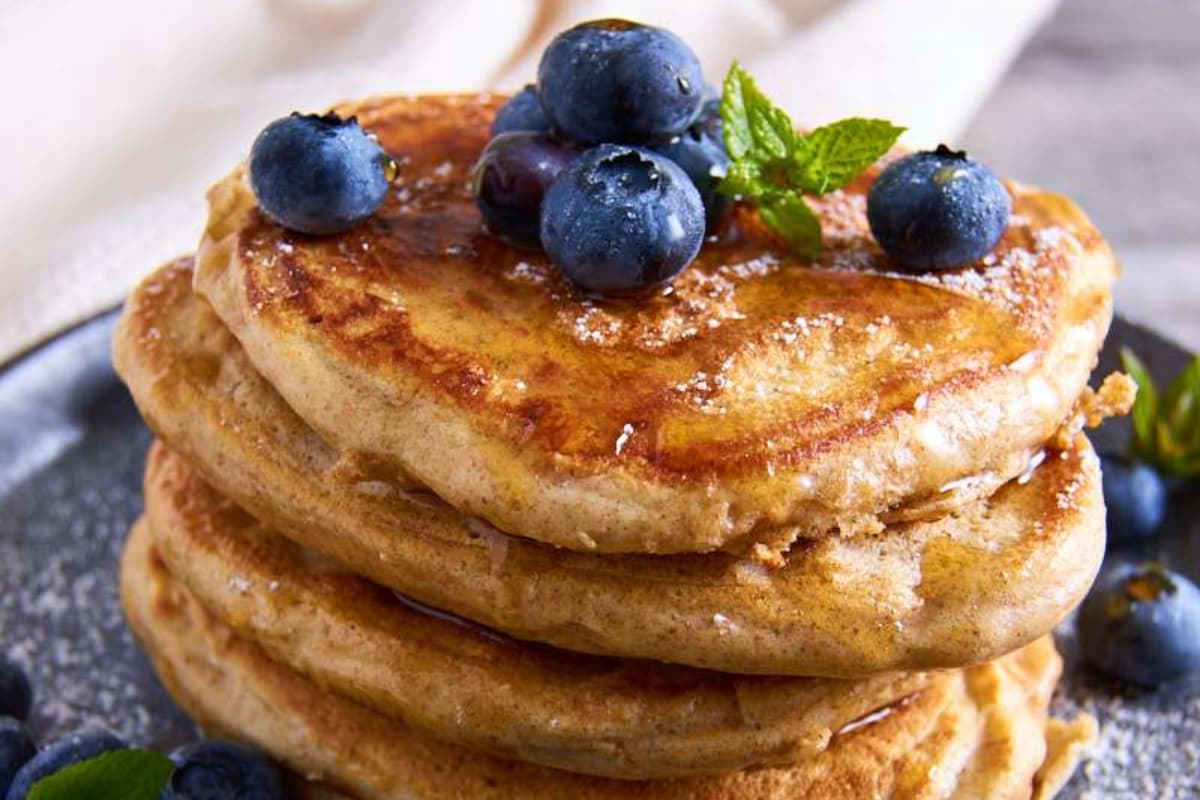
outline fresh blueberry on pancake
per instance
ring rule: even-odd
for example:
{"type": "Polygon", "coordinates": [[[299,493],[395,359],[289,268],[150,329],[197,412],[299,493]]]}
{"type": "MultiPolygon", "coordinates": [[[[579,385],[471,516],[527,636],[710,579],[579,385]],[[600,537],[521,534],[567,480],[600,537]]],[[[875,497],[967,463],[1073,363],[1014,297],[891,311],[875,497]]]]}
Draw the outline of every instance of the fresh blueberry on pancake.
{"type": "Polygon", "coordinates": [[[6,658],[0,656],[0,716],[5,716],[23,720],[27,718],[32,704],[32,688],[27,675],[18,665],[6,658]]]}
{"type": "Polygon", "coordinates": [[[984,165],[942,145],[935,151],[918,152],[898,160],[881,173],[868,194],[867,214],[871,231],[883,250],[905,267],[915,270],[935,270],[959,268],[971,264],[990,252],[1006,230],[1012,208],[1011,196],[999,179],[984,165]]]}
{"type": "Polygon", "coordinates": [[[497,112],[490,131],[493,137],[506,133],[521,131],[544,133],[550,132],[552,126],[542,107],[537,89],[533,84],[529,84],[507,101],[497,112]]]}
{"type": "Polygon", "coordinates": [[[685,172],[671,160],[651,151],[634,147],[606,144],[587,151],[561,174],[545,196],[541,218],[541,238],[544,249],[558,268],[585,292],[612,295],[628,294],[655,287],[673,278],[695,258],[704,239],[705,211],[699,193],[685,172]]]}
{"type": "Polygon", "coordinates": [[[252,147],[249,166],[250,182],[261,209],[270,219],[288,229],[304,233],[321,235],[339,233],[354,227],[375,212],[385,199],[395,168],[393,160],[359,125],[355,118],[343,119],[335,114],[305,115],[295,113],[270,123],[260,134],[252,147]]]}
{"type": "Polygon", "coordinates": [[[228,742],[213,740],[191,745],[171,755],[176,767],[162,793],[163,800],[224,800],[229,797],[244,800],[285,800],[287,795],[281,774],[269,760],[259,752],[248,747],[228,742]]]}
{"type": "Polygon", "coordinates": [[[729,218],[733,205],[733,198],[717,191],[722,178],[727,174],[729,159],[721,140],[710,135],[698,122],[682,134],[653,149],[669,158],[682,168],[697,188],[705,209],[707,234],[716,233],[729,218]]]}
{"type": "Polygon", "coordinates": [[[19,769],[35,755],[36,749],[31,739],[17,720],[7,717],[0,717],[0,797],[4,797],[19,769]]]}
{"type": "Polygon", "coordinates": [[[490,141],[473,170],[473,189],[477,204],[489,229],[495,234],[519,245],[536,247],[539,243],[539,224],[542,201],[549,187],[559,175],[579,154],[578,149],[548,134],[528,132],[513,132],[499,135],[490,141]]]}
{"type": "Polygon", "coordinates": [[[707,135],[724,149],[723,130],[723,122],[720,115],[721,95],[710,87],[706,92],[707,98],[702,107],[700,114],[691,128],[697,130],[707,135]],[[713,92],[711,96],[707,95],[707,91],[713,92]]]}
{"type": "Polygon", "coordinates": [[[623,20],[608,19],[583,23],[556,36],[543,53],[538,70],[538,83],[542,104],[556,129],[573,140],[590,144],[605,142],[639,144],[680,134],[697,118],[704,100],[704,78],[696,55],[677,35],[665,30],[623,20]]]}
{"type": "Polygon", "coordinates": [[[1080,641],[1085,659],[1098,670],[1126,682],[1146,686],[1156,686],[1184,676],[1200,667],[1200,590],[1187,578],[1155,564],[1139,566],[1125,564],[1115,567],[1101,577],[1081,607],[1078,621],[1080,641]]]}
{"type": "Polygon", "coordinates": [[[1167,493],[1165,485],[1157,472],[1148,465],[1121,455],[1107,454],[1102,456],[1103,492],[1107,513],[1108,536],[1111,541],[1133,541],[1145,539],[1154,534],[1163,522],[1167,508],[1167,493]]]}
{"type": "Polygon", "coordinates": [[[6,800],[25,800],[37,782],[66,768],[108,752],[124,749],[126,745],[113,734],[103,731],[90,731],[70,735],[45,747],[22,766],[14,778],[6,796],[6,800]]]}

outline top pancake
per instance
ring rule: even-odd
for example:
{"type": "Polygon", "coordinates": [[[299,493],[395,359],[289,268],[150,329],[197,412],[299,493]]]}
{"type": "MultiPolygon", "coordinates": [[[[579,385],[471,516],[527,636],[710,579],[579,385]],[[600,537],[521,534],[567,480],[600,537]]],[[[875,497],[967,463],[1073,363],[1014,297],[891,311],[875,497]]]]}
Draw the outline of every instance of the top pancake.
{"type": "Polygon", "coordinates": [[[564,280],[541,253],[516,250],[485,233],[468,188],[468,171],[484,145],[498,100],[486,97],[385,98],[347,107],[402,164],[396,186],[377,215],[344,235],[316,238],[288,232],[260,214],[241,167],[210,191],[210,217],[198,257],[196,285],[241,342],[252,361],[297,412],[338,448],[430,489],[464,512],[483,517],[501,530],[571,548],[607,552],[694,552],[873,529],[896,506],[926,502],[965,477],[991,487],[1018,473],[1064,418],[1083,388],[1109,321],[1114,262],[1104,240],[1068,200],[1013,184],[1013,224],[993,254],[968,269],[916,277],[896,274],[866,230],[864,193],[875,173],[817,202],[827,243],[819,264],[803,263],[775,245],[749,213],[738,213],[734,234],[704,247],[696,262],[669,287],[645,298],[614,301],[589,300],[564,280]]]}

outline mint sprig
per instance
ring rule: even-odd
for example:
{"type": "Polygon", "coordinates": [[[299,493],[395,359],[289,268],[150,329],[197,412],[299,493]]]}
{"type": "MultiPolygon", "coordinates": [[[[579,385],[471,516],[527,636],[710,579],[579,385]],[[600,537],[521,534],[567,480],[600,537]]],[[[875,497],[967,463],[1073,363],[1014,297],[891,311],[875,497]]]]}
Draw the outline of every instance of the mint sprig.
{"type": "Polygon", "coordinates": [[[28,795],[29,800],[79,800],[84,797],[90,800],[158,800],[161,792],[173,769],[172,761],[159,753],[138,749],[125,749],[105,753],[70,766],[37,782],[28,795]]]}
{"type": "Polygon", "coordinates": [[[1131,414],[1133,434],[1131,448],[1133,455],[1170,476],[1200,477],[1200,355],[1176,376],[1164,394],[1160,393],[1153,378],[1141,360],[1129,348],[1123,348],[1121,354],[1124,367],[1136,383],[1138,390],[1131,414]]]}
{"type": "Polygon", "coordinates": [[[800,135],[788,115],[764,95],[751,76],[735,62],[725,79],[720,110],[726,148],[732,162],[718,190],[756,205],[764,222],[803,257],[814,258],[821,252],[820,220],[803,199],[803,195],[821,195],[842,188],[887,152],[905,129],[880,119],[848,118],[800,135]]]}

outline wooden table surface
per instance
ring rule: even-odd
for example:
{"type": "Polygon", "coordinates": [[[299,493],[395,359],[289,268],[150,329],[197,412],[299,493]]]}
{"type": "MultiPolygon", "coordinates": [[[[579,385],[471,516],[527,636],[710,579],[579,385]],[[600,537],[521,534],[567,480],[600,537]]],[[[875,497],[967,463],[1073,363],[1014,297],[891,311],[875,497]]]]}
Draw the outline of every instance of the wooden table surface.
{"type": "Polygon", "coordinates": [[[1116,292],[1118,311],[1149,325],[1193,351],[1200,351],[1200,0],[1066,0],[1055,16],[1036,36],[980,112],[962,144],[1000,172],[1068,194],[1078,201],[1113,244],[1126,270],[1116,292]]]}

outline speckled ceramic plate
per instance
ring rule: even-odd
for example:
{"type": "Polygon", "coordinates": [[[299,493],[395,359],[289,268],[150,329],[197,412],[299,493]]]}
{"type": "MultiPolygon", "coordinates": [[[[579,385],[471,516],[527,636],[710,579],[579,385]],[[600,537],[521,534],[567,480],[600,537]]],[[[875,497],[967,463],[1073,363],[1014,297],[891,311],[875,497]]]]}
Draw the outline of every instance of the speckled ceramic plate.
{"type": "MultiPolygon", "coordinates": [[[[106,726],[136,743],[167,749],[196,736],[194,727],[163,691],[122,620],[117,598],[116,577],[119,552],[128,527],[141,509],[140,481],[143,456],[151,437],[109,365],[109,340],[115,317],[115,311],[77,327],[0,370],[0,647],[30,669],[38,694],[30,727],[41,738],[85,727],[106,726]]],[[[1092,759],[1077,774],[1064,795],[1071,798],[1200,798],[1200,676],[1152,693],[1124,690],[1080,667],[1069,623],[1058,636],[1069,663],[1056,705],[1062,714],[1088,708],[1102,721],[1102,739],[1092,759]]],[[[1109,554],[1111,558],[1155,557],[1200,580],[1200,500],[1195,484],[1175,487],[1168,521],[1151,552],[1109,554]]],[[[1115,369],[1120,344],[1134,348],[1162,380],[1184,365],[1187,353],[1145,330],[1118,320],[1109,339],[1100,370],[1115,369]]],[[[1118,420],[1095,434],[1100,449],[1124,446],[1128,425],[1118,420]]]]}

